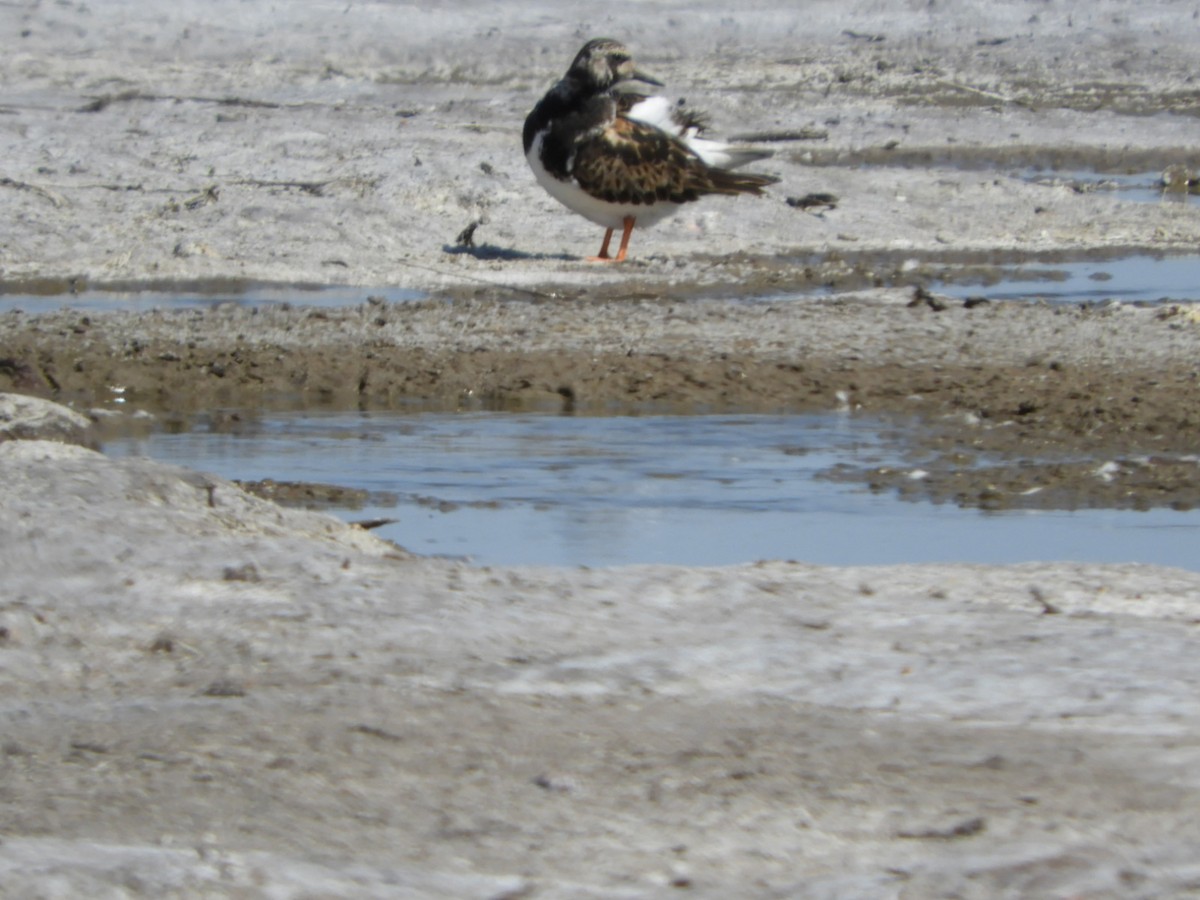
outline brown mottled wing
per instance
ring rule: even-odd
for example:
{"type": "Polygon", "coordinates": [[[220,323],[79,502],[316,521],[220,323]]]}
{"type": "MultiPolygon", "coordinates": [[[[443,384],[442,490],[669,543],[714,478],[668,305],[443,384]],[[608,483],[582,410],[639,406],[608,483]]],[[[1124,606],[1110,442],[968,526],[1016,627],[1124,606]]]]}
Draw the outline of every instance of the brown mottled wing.
{"type": "Polygon", "coordinates": [[[576,144],[572,174],[585,191],[605,201],[638,205],[648,205],[659,202],[687,203],[707,194],[762,193],[762,187],[775,181],[772,177],[738,174],[709,167],[680,140],[648,124],[618,116],[605,128],[576,144]]]}

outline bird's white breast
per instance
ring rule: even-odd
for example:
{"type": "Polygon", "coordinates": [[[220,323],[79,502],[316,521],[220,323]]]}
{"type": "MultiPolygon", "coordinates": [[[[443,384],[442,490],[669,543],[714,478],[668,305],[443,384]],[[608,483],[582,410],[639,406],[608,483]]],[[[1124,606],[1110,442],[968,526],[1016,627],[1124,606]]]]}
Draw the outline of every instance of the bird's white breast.
{"type": "MultiPolygon", "coordinates": [[[[541,161],[542,134],[537,134],[526,157],[538,182],[551,196],[576,213],[605,228],[622,229],[625,217],[634,216],[639,227],[646,227],[654,224],[678,210],[679,204],[667,202],[656,203],[651,205],[611,203],[592,196],[582,189],[573,177],[562,181],[547,172],[541,161]]],[[[574,160],[569,158],[567,167],[569,172],[574,160]]]]}

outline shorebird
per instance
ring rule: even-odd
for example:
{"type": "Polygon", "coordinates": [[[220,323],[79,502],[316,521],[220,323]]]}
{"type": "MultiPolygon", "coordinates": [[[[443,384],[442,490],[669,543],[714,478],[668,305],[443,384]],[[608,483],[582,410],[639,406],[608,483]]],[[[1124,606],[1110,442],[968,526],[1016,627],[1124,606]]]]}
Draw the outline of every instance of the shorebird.
{"type": "Polygon", "coordinates": [[[525,155],[539,183],[559,202],[606,229],[597,261],[625,261],[634,226],[649,227],[705,194],[763,194],[763,188],[779,180],[772,176],[736,173],[729,170],[772,155],[770,151],[739,147],[700,137],[704,130],[704,117],[660,96],[648,96],[647,86],[662,86],[661,82],[638,69],[623,43],[603,37],[584,44],[565,74],[536,105],[524,122],[523,137],[525,155]],[[615,229],[623,229],[617,256],[608,254],[615,229]]]}

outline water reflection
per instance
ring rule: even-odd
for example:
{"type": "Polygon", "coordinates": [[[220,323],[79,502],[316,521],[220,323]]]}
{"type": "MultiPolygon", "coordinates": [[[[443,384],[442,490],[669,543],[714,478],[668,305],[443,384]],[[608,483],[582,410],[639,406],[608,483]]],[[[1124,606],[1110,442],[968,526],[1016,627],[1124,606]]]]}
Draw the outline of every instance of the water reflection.
{"type": "Polygon", "coordinates": [[[1132,255],[1103,260],[1085,260],[1070,262],[1032,262],[1028,264],[1001,268],[981,286],[978,281],[948,282],[937,285],[940,292],[957,297],[980,295],[999,300],[1042,299],[1054,302],[1099,302],[1110,300],[1129,302],[1200,301],[1200,256],[1161,257],[1148,255],[1132,255]]]}
{"type": "Polygon", "coordinates": [[[889,462],[873,421],[845,416],[649,416],[598,418],[503,414],[291,414],[251,419],[235,433],[200,430],[116,440],[104,448],[112,455],[145,455],[231,478],[326,482],[395,495],[396,501],[339,513],[346,519],[395,518],[379,533],[416,552],[468,556],[483,564],[607,565],[637,563],[718,565],[781,557],[833,565],[960,561],[1002,563],[1038,560],[1141,562],[1199,568],[1200,514],[1170,511],[986,512],[911,502],[814,477],[839,461],[864,466],[889,462]]]}

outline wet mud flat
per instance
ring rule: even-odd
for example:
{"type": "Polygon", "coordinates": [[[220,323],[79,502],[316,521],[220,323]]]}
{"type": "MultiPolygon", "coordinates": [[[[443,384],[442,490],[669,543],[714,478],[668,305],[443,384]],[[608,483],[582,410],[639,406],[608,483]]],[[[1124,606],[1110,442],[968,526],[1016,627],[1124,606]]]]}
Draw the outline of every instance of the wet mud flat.
{"type": "Polygon", "coordinates": [[[860,481],[910,497],[989,508],[1194,507],[1200,500],[1200,364],[1200,328],[1185,305],[1109,304],[1077,305],[1011,301],[974,303],[905,287],[784,300],[620,299],[573,295],[569,300],[456,296],[401,304],[370,299],[346,308],[261,307],[131,313],[91,313],[78,309],[38,315],[14,311],[0,315],[0,389],[26,392],[102,410],[111,428],[138,409],[182,428],[199,413],[214,427],[236,428],[239,410],[304,408],[553,411],[571,414],[846,411],[888,416],[897,425],[886,434],[913,466],[875,470],[839,469],[831,477],[860,481]]]}
{"type": "MultiPolygon", "coordinates": [[[[1047,303],[986,297],[992,267],[1114,253],[1193,253],[1200,244],[1200,204],[1189,194],[1134,202],[1075,173],[1196,171],[1195,3],[817,4],[652,4],[407,4],[102,3],[0,5],[0,129],[9,151],[0,190],[6,220],[0,278],[29,293],[108,285],[286,284],[364,286],[362,299],[336,308],[226,305],[173,312],[95,310],[0,312],[0,389],[57,398],[106,421],[184,426],[197,414],[230,431],[253,409],[540,409],[579,415],[617,411],[858,411],[890,417],[910,462],[891,471],[833,473],[908,495],[978,505],[1193,504],[1198,327],[1187,303],[1047,303]],[[762,202],[700,203],[636,238],[627,266],[585,265],[600,235],[539,192],[520,153],[520,122],[587,36],[625,38],[643,65],[727,135],[744,133],[778,151],[758,169],[782,180],[762,202]],[[947,265],[978,268],[968,294],[946,286],[947,265]],[[392,303],[394,289],[428,298],[392,303]]],[[[0,787],[0,892],[130,896],[697,897],[1189,896],[1198,890],[1197,574],[1140,564],[818,566],[780,561],[722,567],[495,567],[414,555],[329,517],[265,502],[212,475],[25,438],[0,444],[0,787]]]]}

